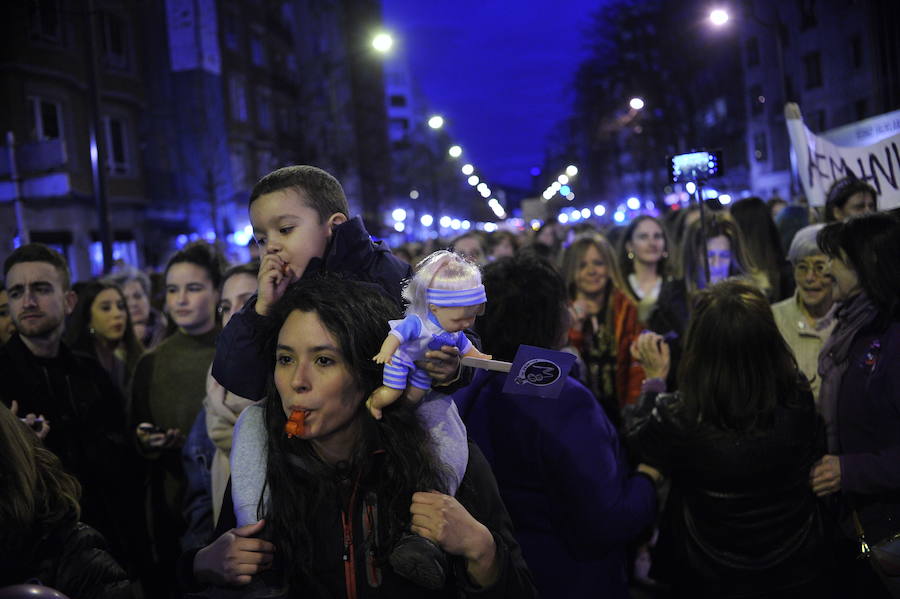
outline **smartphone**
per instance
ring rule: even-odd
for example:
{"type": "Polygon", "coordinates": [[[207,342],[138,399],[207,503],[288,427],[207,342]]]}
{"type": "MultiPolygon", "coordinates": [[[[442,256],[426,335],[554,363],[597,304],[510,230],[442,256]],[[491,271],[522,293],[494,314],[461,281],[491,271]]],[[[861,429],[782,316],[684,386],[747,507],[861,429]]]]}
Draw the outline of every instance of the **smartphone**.
{"type": "Polygon", "coordinates": [[[683,183],[691,181],[705,180],[722,174],[721,165],[721,151],[708,151],[704,150],[675,155],[670,158],[670,170],[673,183],[683,183]]]}

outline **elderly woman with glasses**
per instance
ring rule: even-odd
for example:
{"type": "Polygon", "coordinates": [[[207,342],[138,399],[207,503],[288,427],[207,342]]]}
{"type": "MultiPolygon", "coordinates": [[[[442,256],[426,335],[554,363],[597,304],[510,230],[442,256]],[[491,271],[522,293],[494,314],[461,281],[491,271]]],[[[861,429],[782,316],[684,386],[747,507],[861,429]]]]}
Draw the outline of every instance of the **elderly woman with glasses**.
{"type": "Polygon", "coordinates": [[[787,258],[793,267],[796,289],[793,296],[771,306],[779,330],[796,357],[799,367],[810,383],[814,398],[818,402],[820,379],[817,375],[819,354],[835,325],[832,280],[828,275],[828,258],[817,245],[816,236],[824,224],[807,226],[796,233],[790,246],[787,258]]]}

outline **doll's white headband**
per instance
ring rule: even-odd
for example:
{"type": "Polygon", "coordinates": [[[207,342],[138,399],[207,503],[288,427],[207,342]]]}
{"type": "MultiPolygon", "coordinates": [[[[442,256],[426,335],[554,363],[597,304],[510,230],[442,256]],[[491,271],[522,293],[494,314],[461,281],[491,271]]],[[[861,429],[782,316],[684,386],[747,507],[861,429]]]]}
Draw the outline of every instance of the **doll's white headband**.
{"type": "Polygon", "coordinates": [[[427,290],[427,299],[428,303],[443,307],[455,307],[472,306],[486,303],[486,295],[484,285],[478,285],[477,287],[459,290],[448,290],[429,288],[427,290]]]}

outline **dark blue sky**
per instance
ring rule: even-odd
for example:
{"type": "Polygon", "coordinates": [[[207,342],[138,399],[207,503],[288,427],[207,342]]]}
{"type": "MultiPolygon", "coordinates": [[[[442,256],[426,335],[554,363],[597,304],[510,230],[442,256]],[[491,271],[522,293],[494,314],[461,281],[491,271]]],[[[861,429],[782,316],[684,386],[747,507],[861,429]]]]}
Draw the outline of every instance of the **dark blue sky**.
{"type": "Polygon", "coordinates": [[[464,157],[475,165],[489,183],[502,183],[524,187],[530,186],[530,168],[542,164],[547,137],[554,125],[569,114],[572,102],[571,83],[576,67],[584,53],[583,28],[602,0],[521,1],[471,0],[434,1],[424,0],[383,0],[384,24],[394,34],[396,51],[407,58],[413,76],[434,112],[442,114],[449,122],[450,132],[466,153],[464,157]]]}

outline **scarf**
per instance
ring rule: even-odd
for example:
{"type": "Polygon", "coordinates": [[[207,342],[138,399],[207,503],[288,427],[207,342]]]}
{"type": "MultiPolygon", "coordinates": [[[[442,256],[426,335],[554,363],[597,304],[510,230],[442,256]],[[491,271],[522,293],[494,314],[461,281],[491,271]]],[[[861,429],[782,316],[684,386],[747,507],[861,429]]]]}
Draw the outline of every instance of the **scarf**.
{"type": "Polygon", "coordinates": [[[871,302],[863,291],[841,305],[836,314],[837,324],[823,347],[819,357],[818,373],[821,379],[820,396],[820,404],[825,422],[829,453],[837,454],[839,447],[837,412],[837,405],[843,376],[849,365],[849,353],[856,334],[876,318],[878,313],[876,306],[871,302]]]}

